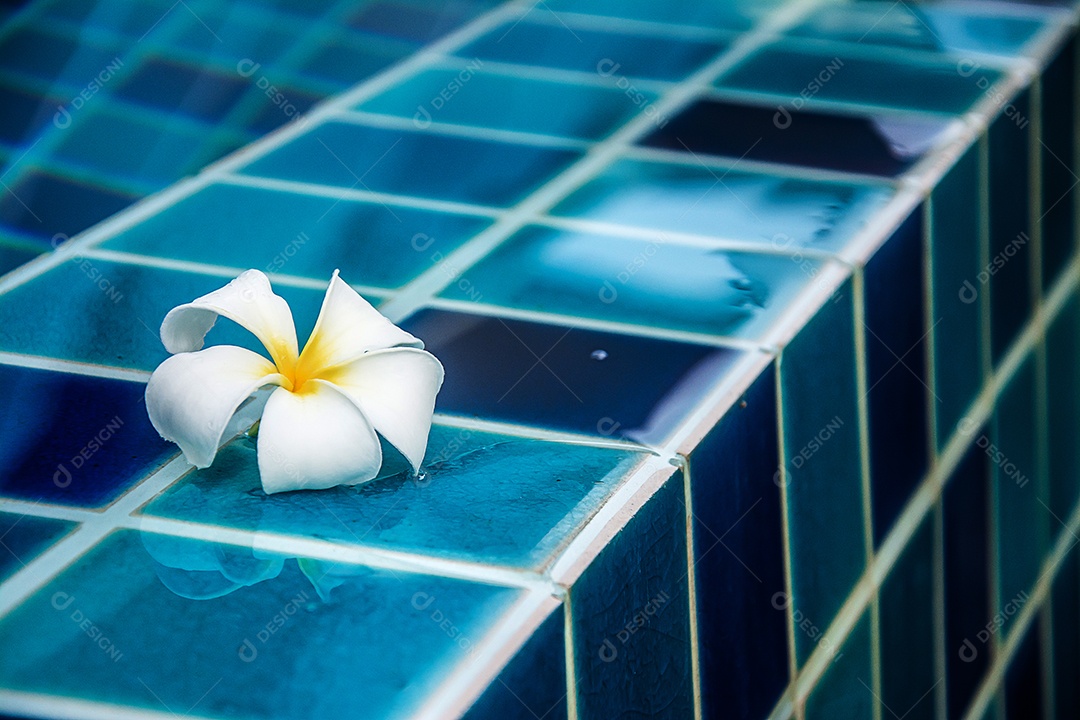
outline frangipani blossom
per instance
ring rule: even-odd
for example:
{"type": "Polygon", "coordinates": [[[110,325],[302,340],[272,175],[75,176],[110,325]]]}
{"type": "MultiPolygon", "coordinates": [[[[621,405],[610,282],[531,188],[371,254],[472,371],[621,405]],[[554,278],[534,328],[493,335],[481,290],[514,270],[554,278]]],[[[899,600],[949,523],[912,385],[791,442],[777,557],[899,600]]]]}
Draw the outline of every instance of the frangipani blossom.
{"type": "Polygon", "coordinates": [[[164,438],[178,444],[190,463],[201,469],[211,465],[229,422],[243,401],[262,386],[275,385],[262,412],[257,441],[258,463],[263,489],[268,493],[362,483],[376,477],[383,462],[377,432],[399,450],[417,473],[424,456],[436,397],[443,380],[443,368],[418,339],[391,323],[334,273],[310,338],[300,353],[293,320],[287,301],[272,292],[268,278],[258,270],[247,270],[224,287],[168,312],[161,326],[161,339],[171,356],[153,372],[145,392],[150,421],[164,438]],[[204,337],[220,315],[232,320],[256,335],[271,359],[240,347],[225,345],[203,349],[204,337]]]}

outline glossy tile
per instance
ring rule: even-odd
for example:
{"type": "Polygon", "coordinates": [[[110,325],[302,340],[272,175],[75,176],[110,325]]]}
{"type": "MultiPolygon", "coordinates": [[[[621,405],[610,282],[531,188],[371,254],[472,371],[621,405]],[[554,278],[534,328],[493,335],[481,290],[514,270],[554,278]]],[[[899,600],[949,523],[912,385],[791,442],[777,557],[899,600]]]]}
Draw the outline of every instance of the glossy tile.
{"type": "MultiPolygon", "coordinates": [[[[1047,431],[1049,495],[1045,500],[1051,511],[1062,520],[1066,520],[1080,497],[1080,449],[1075,441],[1077,427],[1080,426],[1080,381],[1075,372],[1080,363],[1080,297],[1074,294],[1047,330],[1046,345],[1047,381],[1046,393],[1048,417],[1047,431]]],[[[1055,539],[1064,529],[1062,523],[1052,517],[1049,523],[1051,539],[1055,539]]]]}
{"type": "Polygon", "coordinates": [[[455,664],[470,661],[478,643],[520,592],[461,581],[276,555],[246,548],[129,531],[115,533],[0,621],[0,640],[9,651],[0,660],[0,687],[20,691],[73,696],[160,712],[169,707],[211,716],[231,716],[238,712],[249,718],[316,718],[352,716],[395,718],[409,716],[455,664]],[[318,683],[280,681],[290,677],[318,677],[318,683]]]}
{"type": "Polygon", "coordinates": [[[931,194],[928,242],[932,276],[931,280],[932,304],[931,322],[935,352],[933,368],[935,379],[933,406],[937,414],[937,449],[943,448],[981,388],[983,377],[982,349],[985,341],[980,298],[989,290],[980,268],[980,215],[983,211],[979,188],[979,149],[975,146],[967,151],[947,173],[931,194]]]}
{"type": "Polygon", "coordinates": [[[547,324],[436,310],[424,310],[402,323],[402,327],[425,341],[427,349],[438,357],[446,369],[446,380],[437,399],[436,410],[457,415],[474,416],[602,436],[623,437],[647,443],[662,441],[706,389],[721,378],[742,354],[735,350],[547,324]]]}
{"type": "Polygon", "coordinates": [[[551,214],[663,231],[683,232],[737,240],[760,242],[765,249],[793,251],[804,248],[837,252],[885,203],[892,193],[883,187],[785,178],[761,173],[714,169],[701,166],[620,160],[554,208],[551,214]]]}
{"type": "Polygon", "coordinates": [[[5,581],[74,529],[77,525],[71,522],[6,512],[0,512],[0,582],[5,581]]]}
{"type": "Polygon", "coordinates": [[[875,546],[880,544],[924,475],[928,465],[927,405],[932,401],[925,366],[927,328],[925,320],[923,213],[921,207],[913,212],[867,263],[864,271],[865,333],[872,507],[875,546]]]}
{"type": "Polygon", "coordinates": [[[225,74],[206,67],[199,68],[162,58],[154,58],[142,62],[115,90],[117,97],[171,113],[177,113],[213,124],[224,120],[230,111],[240,100],[242,96],[251,91],[259,92],[237,73],[225,74]]]}
{"type": "Polygon", "coordinates": [[[1032,312],[1031,264],[1032,260],[1032,219],[1029,199],[1030,143],[1030,91],[1025,91],[1008,106],[1012,111],[998,116],[989,129],[989,180],[990,261],[984,271],[988,273],[992,308],[991,349],[995,364],[1001,359],[1032,312]]]}
{"type": "Polygon", "coordinates": [[[870,618],[865,614],[857,623],[841,647],[833,651],[831,663],[806,701],[805,716],[807,720],[830,720],[834,718],[867,718],[872,716],[874,702],[873,683],[871,675],[870,618]]]}
{"type": "Polygon", "coordinates": [[[656,100],[655,94],[642,91],[632,97],[619,88],[569,84],[486,72],[481,62],[473,61],[460,70],[426,70],[360,104],[358,110],[413,119],[419,129],[435,122],[527,132],[587,140],[601,140],[656,100]],[[497,98],[498,112],[492,113],[492,98],[497,98]]]}
{"type": "MultiPolygon", "coordinates": [[[[96,364],[151,371],[168,356],[157,333],[164,316],[170,309],[223,286],[231,279],[73,256],[70,260],[0,296],[0,350],[96,364]]],[[[293,312],[301,344],[311,332],[324,294],[322,290],[277,286],[274,291],[288,300],[293,312]]],[[[207,344],[234,344],[265,353],[254,336],[229,321],[222,320],[208,333],[207,344]]],[[[377,305],[380,298],[368,295],[369,300],[377,305]]]]}
{"type": "Polygon", "coordinates": [[[152,501],[142,514],[304,537],[312,535],[342,543],[364,545],[482,563],[538,569],[545,565],[607,498],[626,473],[644,458],[644,454],[524,439],[434,424],[421,477],[416,478],[399,454],[387,445],[382,473],[376,480],[359,486],[335,488],[317,493],[290,493],[268,496],[261,491],[254,443],[243,438],[222,449],[211,468],[193,472],[152,501]]]}
{"type": "Polygon", "coordinates": [[[121,210],[134,202],[139,197],[129,192],[82,181],[35,167],[19,173],[18,179],[12,179],[9,190],[0,199],[0,224],[50,243],[56,234],[72,236],[121,210]]]}
{"type": "Polygon", "coordinates": [[[584,720],[598,720],[617,717],[687,718],[693,715],[689,605],[687,576],[686,517],[682,473],[676,471],[596,558],[575,583],[570,596],[578,717],[584,720]]]}
{"type": "Polygon", "coordinates": [[[335,268],[348,283],[395,288],[404,285],[492,223],[489,219],[371,203],[216,183],[104,242],[103,248],[237,268],[253,267],[269,272],[327,281],[335,268]]]}
{"type": "Polygon", "coordinates": [[[766,717],[788,684],[787,613],[791,605],[785,584],[780,489],[774,478],[779,465],[775,368],[770,366],[690,455],[695,573],[703,716],[766,717]]]}
{"type": "Polygon", "coordinates": [[[821,269],[822,262],[801,256],[770,255],[712,249],[657,241],[530,227],[518,233],[468,272],[468,284],[455,283],[440,295],[454,300],[474,300],[521,309],[729,337],[760,339],[776,321],[782,311],[821,269]]]}
{"type": "Polygon", "coordinates": [[[728,44],[722,39],[677,39],[631,33],[611,33],[576,28],[571,31],[556,23],[533,23],[526,16],[522,21],[505,23],[455,53],[464,58],[547,67],[600,75],[609,79],[611,86],[627,93],[633,85],[632,79],[676,81],[690,74],[719,54],[728,44]]]}
{"type": "MultiPolygon", "coordinates": [[[[853,284],[850,278],[781,353],[779,368],[783,431],[783,466],[777,481],[786,485],[788,535],[792,580],[792,608],[816,628],[827,628],[866,566],[865,520],[863,511],[856,367],[853,284]]],[[[800,667],[817,645],[814,633],[795,633],[795,656],[800,667]]]]}
{"type": "Polygon", "coordinates": [[[498,206],[513,205],[580,157],[577,152],[444,135],[431,132],[388,130],[343,123],[329,123],[315,129],[247,166],[245,171],[251,174],[350,188],[498,206]]]}
{"type": "Polygon", "coordinates": [[[1047,67],[1041,79],[1039,145],[1038,150],[1041,167],[1040,227],[1042,242],[1042,289],[1046,291],[1059,276],[1075,250],[1076,213],[1077,193],[1075,189],[1079,169],[1076,164],[1077,152],[1077,140],[1075,136],[1077,84],[1076,70],[1077,52],[1077,40],[1074,34],[1047,67]]]}
{"type": "Polygon", "coordinates": [[[565,622],[564,611],[561,605],[534,633],[463,717],[463,720],[487,720],[491,718],[510,720],[565,720],[567,716],[567,680],[565,662],[565,622]]]}
{"type": "Polygon", "coordinates": [[[832,111],[807,110],[786,105],[748,103],[709,99],[691,104],[661,129],[655,130],[642,141],[644,145],[700,155],[713,155],[737,160],[746,159],[889,177],[898,175],[909,168],[936,143],[947,124],[946,120],[855,115],[832,111]],[[846,152],[836,153],[836,140],[843,136],[846,152]],[[724,127],[724,133],[716,133],[716,127],[724,127]]]}
{"type": "Polygon", "coordinates": [[[990,86],[1003,76],[999,71],[981,67],[971,76],[958,72],[956,60],[942,58],[938,60],[876,56],[868,54],[856,45],[834,45],[826,49],[812,49],[787,41],[780,41],[753,54],[722,77],[718,85],[725,88],[769,93],[785,97],[789,103],[802,100],[812,107],[822,101],[838,101],[873,106],[942,113],[961,114],[969,110],[982,96],[983,90],[974,75],[986,78],[990,86]],[[881,77],[889,77],[889,83],[880,82],[881,77]]]}
{"type": "Polygon", "coordinates": [[[143,402],[144,384],[2,365],[0,365],[0,382],[7,389],[0,400],[0,496],[19,499],[94,508],[106,505],[177,453],[174,446],[162,440],[150,424],[143,402]]]}

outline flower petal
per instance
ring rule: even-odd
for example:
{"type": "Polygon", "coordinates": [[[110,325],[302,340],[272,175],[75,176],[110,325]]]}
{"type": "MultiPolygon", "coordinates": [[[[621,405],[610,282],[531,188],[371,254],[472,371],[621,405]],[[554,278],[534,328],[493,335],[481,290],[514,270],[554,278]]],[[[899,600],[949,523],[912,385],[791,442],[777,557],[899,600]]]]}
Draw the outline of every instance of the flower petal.
{"type": "Polygon", "coordinates": [[[153,373],[147,385],[145,398],[150,420],[162,437],[179,445],[188,461],[197,467],[204,468],[211,464],[230,420],[242,402],[257,389],[265,385],[287,382],[270,361],[254,352],[234,346],[222,345],[195,352],[186,352],[169,357],[153,373]]]}
{"type": "Polygon", "coordinates": [[[358,484],[375,478],[382,464],[382,451],[375,432],[356,406],[333,386],[320,380],[310,380],[305,384],[303,393],[296,393],[280,388],[274,391],[267,402],[260,424],[258,440],[258,462],[263,489],[267,494],[300,489],[321,489],[346,484],[358,484]]]}
{"type": "Polygon", "coordinates": [[[264,345],[279,368],[291,369],[296,361],[298,349],[295,328],[290,308],[284,299],[274,293],[265,274],[257,270],[247,270],[223,287],[191,302],[172,309],[164,318],[161,328],[161,338],[169,353],[191,352],[202,348],[205,335],[214,325],[219,315],[231,319],[255,335],[264,345]]]}
{"type": "Polygon", "coordinates": [[[321,370],[344,364],[369,351],[401,346],[423,348],[422,341],[394,325],[339,277],[335,269],[326,293],[316,325],[302,353],[297,372],[300,377],[317,377],[321,370]]]}
{"type": "Polygon", "coordinates": [[[428,352],[413,348],[391,348],[367,353],[348,364],[324,373],[323,379],[334,384],[353,401],[380,434],[403,454],[417,473],[425,454],[436,396],[443,382],[444,371],[440,362],[428,352]]]}

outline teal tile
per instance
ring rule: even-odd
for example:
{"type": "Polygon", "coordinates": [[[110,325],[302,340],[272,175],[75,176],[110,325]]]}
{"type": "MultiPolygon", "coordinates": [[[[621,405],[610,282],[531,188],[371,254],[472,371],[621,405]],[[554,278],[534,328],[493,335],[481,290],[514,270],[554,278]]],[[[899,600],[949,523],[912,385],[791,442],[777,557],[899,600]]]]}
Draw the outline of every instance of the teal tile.
{"type": "Polygon", "coordinates": [[[781,41],[755,52],[723,77],[717,85],[729,89],[764,92],[788,97],[790,101],[813,107],[819,101],[835,101],[913,110],[957,114],[965,113],[983,96],[980,77],[992,84],[1002,76],[1000,72],[982,67],[968,77],[958,72],[955,60],[908,60],[869,55],[856,45],[838,45],[819,50],[805,48],[790,42],[781,41]],[[890,82],[881,82],[882,77],[888,77],[890,82]]]}
{"type": "MultiPolygon", "coordinates": [[[[792,608],[817,629],[827,628],[864,569],[866,558],[859,438],[858,402],[852,280],[848,280],[782,352],[779,365],[783,433],[783,474],[776,479],[786,485],[792,583],[792,608]]],[[[795,655],[800,666],[817,645],[812,633],[795,633],[795,655]]]]}
{"type": "Polygon", "coordinates": [[[727,28],[743,30],[764,19],[784,4],[782,0],[733,0],[723,3],[658,3],[646,0],[552,0],[549,4],[552,12],[565,11],[639,20],[690,25],[701,27],[727,28]]]}
{"type": "Polygon", "coordinates": [[[477,562],[540,568],[591,517],[630,469],[644,458],[644,454],[516,438],[435,424],[431,431],[422,476],[416,480],[404,460],[388,448],[382,476],[361,486],[267,496],[261,490],[254,444],[240,439],[220,451],[212,467],[190,473],[142,510],[147,515],[304,537],[312,535],[352,545],[356,544],[477,562]]]}
{"type": "Polygon", "coordinates": [[[820,270],[821,262],[801,256],[770,255],[704,248],[697,246],[534,227],[525,228],[467,272],[469,284],[456,283],[442,292],[442,297],[491,303],[516,308],[721,336],[756,339],[765,334],[786,307],[820,270]]]}
{"type": "Polygon", "coordinates": [[[27,565],[43,552],[72,530],[77,525],[71,522],[0,511],[0,582],[4,581],[27,565]]]}
{"type": "Polygon", "coordinates": [[[250,268],[325,281],[336,268],[350,284],[395,288],[404,285],[491,224],[491,219],[483,218],[234,185],[218,184],[207,187],[103,243],[104,248],[236,268],[250,268]]]}
{"type": "Polygon", "coordinates": [[[0,239],[0,276],[28,262],[46,251],[46,247],[42,245],[25,241],[0,239]]]}
{"type": "MultiPolygon", "coordinates": [[[[73,256],[70,260],[0,296],[0,350],[151,371],[168,356],[157,333],[168,310],[225,285],[230,278],[152,268],[73,256]]],[[[312,330],[324,294],[321,290],[280,287],[274,288],[292,307],[301,344],[312,330]]],[[[207,344],[234,344],[265,353],[258,341],[248,332],[223,319],[207,335],[207,344]]],[[[368,296],[376,304],[378,297],[368,296]]]]}
{"type": "Polygon", "coordinates": [[[601,139],[656,101],[656,94],[640,91],[631,96],[616,87],[577,85],[485,72],[481,61],[473,60],[460,70],[426,70],[360,104],[359,110],[413,119],[419,128],[437,122],[527,132],[588,140],[601,139]],[[492,112],[492,98],[498,98],[498,112],[492,112]]]}
{"type": "Polygon", "coordinates": [[[551,214],[663,231],[683,232],[760,243],[765,249],[794,251],[804,248],[837,252],[847,243],[888,200],[892,193],[885,187],[779,177],[762,173],[715,169],[699,166],[620,160],[555,207],[551,214]]]}
{"type": "Polygon", "coordinates": [[[169,8],[168,0],[156,0],[146,3],[133,3],[128,0],[64,0],[44,3],[41,17],[46,21],[51,17],[75,23],[88,28],[102,29],[127,35],[135,39],[151,30],[169,8]]]}
{"type": "Polygon", "coordinates": [[[458,580],[276,555],[246,548],[121,530],[109,537],[0,621],[0,687],[7,690],[70,697],[161,712],[181,712],[207,716],[286,719],[345,717],[408,718],[457,665],[471,661],[478,643],[521,592],[458,580]]]}
{"type": "Polygon", "coordinates": [[[982,349],[984,345],[981,297],[989,290],[986,284],[988,277],[980,266],[980,216],[982,204],[979,188],[979,148],[974,146],[958,160],[932,192],[929,222],[933,335],[935,351],[933,365],[936,381],[937,447],[940,451],[953,435],[959,422],[981,389],[983,377],[982,349]]]}
{"type": "Polygon", "coordinates": [[[311,47],[305,58],[298,61],[297,66],[305,77],[334,85],[343,90],[378,72],[412,54],[417,48],[413,43],[382,37],[342,31],[321,39],[317,47],[311,47]]]}
{"type": "Polygon", "coordinates": [[[939,676],[935,663],[935,646],[933,568],[933,514],[923,521],[886,579],[879,593],[881,661],[881,694],[882,716],[887,717],[894,713],[903,718],[932,720],[935,716],[937,694],[944,691],[943,678],[939,676]]]}
{"type": "Polygon", "coordinates": [[[683,475],[676,471],[600,553],[573,586],[570,595],[578,716],[582,720],[605,720],[618,717],[689,718],[693,711],[685,505],[683,499],[683,475]]]}
{"type": "MultiPolygon", "coordinates": [[[[1080,497],[1080,447],[1076,441],[1080,431],[1080,380],[1077,376],[1077,369],[1080,365],[1080,297],[1074,294],[1048,329],[1046,339],[1048,435],[1048,463],[1049,497],[1046,501],[1052,512],[1063,520],[1067,520],[1080,497]]],[[[1056,538],[1064,529],[1061,523],[1051,518],[1050,525],[1051,537],[1056,538]]]]}
{"type": "Polygon", "coordinates": [[[831,662],[807,699],[805,709],[805,720],[833,720],[837,718],[872,718],[874,702],[873,683],[871,671],[870,618],[864,614],[841,646],[832,656],[831,662]]]}

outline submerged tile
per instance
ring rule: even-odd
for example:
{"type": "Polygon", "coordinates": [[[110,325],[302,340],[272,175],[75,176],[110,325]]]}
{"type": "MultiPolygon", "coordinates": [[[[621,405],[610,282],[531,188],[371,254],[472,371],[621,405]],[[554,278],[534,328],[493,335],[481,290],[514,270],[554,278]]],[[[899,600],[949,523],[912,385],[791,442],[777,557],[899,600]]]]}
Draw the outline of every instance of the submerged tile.
{"type": "Polygon", "coordinates": [[[115,92],[118,97],[170,113],[178,113],[214,124],[222,122],[245,94],[261,92],[252,86],[238,73],[227,75],[205,67],[195,67],[183,62],[154,57],[145,60],[118,85],[115,92]]]}
{"type": "Polygon", "coordinates": [[[6,240],[0,236],[0,276],[26,263],[47,251],[47,247],[41,244],[18,240],[6,240]]]}
{"type": "Polygon", "coordinates": [[[513,205],[580,157],[579,152],[438,134],[434,132],[389,130],[344,123],[328,123],[315,128],[245,167],[246,173],[343,187],[496,206],[513,205]]]}
{"type": "Polygon", "coordinates": [[[806,720],[832,720],[836,718],[867,718],[872,716],[875,699],[872,689],[871,658],[871,634],[869,613],[864,613],[840,648],[828,648],[831,661],[825,672],[807,699],[805,709],[806,720]]]}
{"type": "Polygon", "coordinates": [[[439,358],[446,370],[446,380],[435,403],[438,411],[603,436],[625,437],[648,444],[661,442],[705,392],[724,375],[744,353],[734,350],[563,326],[428,309],[404,321],[401,326],[425,341],[427,349],[439,358]]]}
{"type": "Polygon", "coordinates": [[[76,527],[76,523],[0,511],[0,582],[4,581],[27,565],[39,555],[76,527]]]}
{"type": "Polygon", "coordinates": [[[452,284],[441,296],[459,300],[474,300],[515,308],[698,333],[755,340],[762,338],[796,296],[820,271],[823,262],[799,255],[787,256],[714,249],[674,243],[534,227],[525,228],[468,271],[468,285],[452,284]]]}
{"type": "Polygon", "coordinates": [[[108,249],[238,268],[248,268],[327,281],[336,268],[348,283],[394,289],[408,282],[493,222],[489,219],[311,195],[215,183],[102,243],[108,249]]]}
{"type": "Polygon", "coordinates": [[[106,44],[78,36],[72,37],[59,34],[39,25],[25,23],[20,27],[14,27],[0,42],[0,64],[6,72],[12,72],[35,79],[63,95],[72,90],[77,93],[94,81],[104,84],[124,65],[123,57],[128,48],[120,44],[106,44]]]}
{"type": "MultiPolygon", "coordinates": [[[[1074,294],[1048,329],[1045,348],[1047,365],[1046,394],[1048,419],[1047,431],[1049,498],[1044,499],[1052,512],[1063,521],[1067,521],[1080,496],[1080,446],[1076,441],[1076,432],[1080,424],[1080,382],[1076,370],[1080,365],[1080,296],[1074,294]]],[[[1050,539],[1056,539],[1065,529],[1062,522],[1050,517],[1050,539]]]]}
{"type": "Polygon", "coordinates": [[[0,659],[0,687],[10,690],[67,696],[161,712],[170,708],[210,716],[242,715],[252,718],[318,718],[352,716],[391,718],[408,717],[456,665],[470,662],[477,644],[520,592],[451,579],[277,555],[247,548],[122,530],[109,537],[0,621],[0,642],[8,651],[0,659]]]}
{"type": "Polygon", "coordinates": [[[1011,718],[1031,717],[1036,718],[1045,717],[1043,708],[1044,692],[1044,674],[1048,669],[1044,667],[1045,659],[1045,651],[1039,625],[1049,620],[1043,612],[1034,617],[1013,657],[1006,671],[1004,681],[1006,717],[1011,718]]]}
{"type": "Polygon", "coordinates": [[[1077,84],[1076,62],[1078,41],[1075,34],[1047,66],[1041,79],[1039,145],[1038,151],[1041,168],[1040,226],[1042,243],[1042,291],[1047,290],[1060,275],[1076,248],[1076,210],[1077,192],[1075,188],[1080,170],[1077,166],[1076,108],[1075,99],[1080,89],[1077,84]]]}
{"type": "Polygon", "coordinates": [[[570,601],[578,716],[583,720],[604,720],[615,717],[687,718],[693,714],[686,521],[682,473],[676,471],[593,561],[576,582],[569,596],[570,601]]]}
{"type": "Polygon", "coordinates": [[[692,233],[730,239],[760,242],[764,247],[777,250],[813,249],[838,252],[888,199],[892,193],[884,187],[835,182],[805,180],[744,171],[712,169],[704,166],[620,160],[552,209],[554,215],[667,231],[692,233]]]}
{"type": "Polygon", "coordinates": [[[95,508],[110,502],[177,453],[175,446],[162,440],[150,424],[143,401],[144,384],[11,366],[0,364],[0,382],[6,389],[0,399],[0,497],[95,508]]]}
{"type": "Polygon", "coordinates": [[[10,188],[0,199],[0,224],[14,228],[19,232],[51,242],[56,235],[72,236],[125,208],[136,200],[137,196],[128,191],[109,187],[101,183],[87,183],[59,173],[31,167],[8,180],[10,188]]]}
{"type": "Polygon", "coordinates": [[[149,504],[142,514],[217,525],[299,536],[314,536],[347,544],[357,544],[483,563],[541,569],[593,514],[645,454],[517,438],[434,424],[420,478],[414,478],[411,467],[387,445],[382,473],[374,481],[354,487],[339,487],[315,493],[301,492],[266,495],[261,490],[254,442],[239,439],[222,450],[210,468],[192,472],[149,504]]]}
{"type": "Polygon", "coordinates": [[[1066,556],[1051,589],[1052,625],[1053,629],[1051,662],[1054,671],[1053,682],[1053,701],[1058,717],[1065,718],[1080,715],[1080,686],[1067,675],[1062,676],[1059,670],[1080,667],[1080,621],[1075,610],[1080,604],[1080,554],[1074,547],[1066,556]]]}
{"type": "Polygon", "coordinates": [[[783,5],[783,0],[733,0],[723,3],[688,4],[684,3],[656,3],[648,0],[550,0],[551,12],[565,11],[665,23],[744,30],[765,19],[783,5]]]}
{"type": "Polygon", "coordinates": [[[788,684],[787,612],[790,606],[784,579],[784,555],[780,489],[774,479],[778,462],[776,387],[775,368],[770,367],[689,455],[693,514],[693,551],[696,592],[703,716],[766,717],[788,684]]]}

